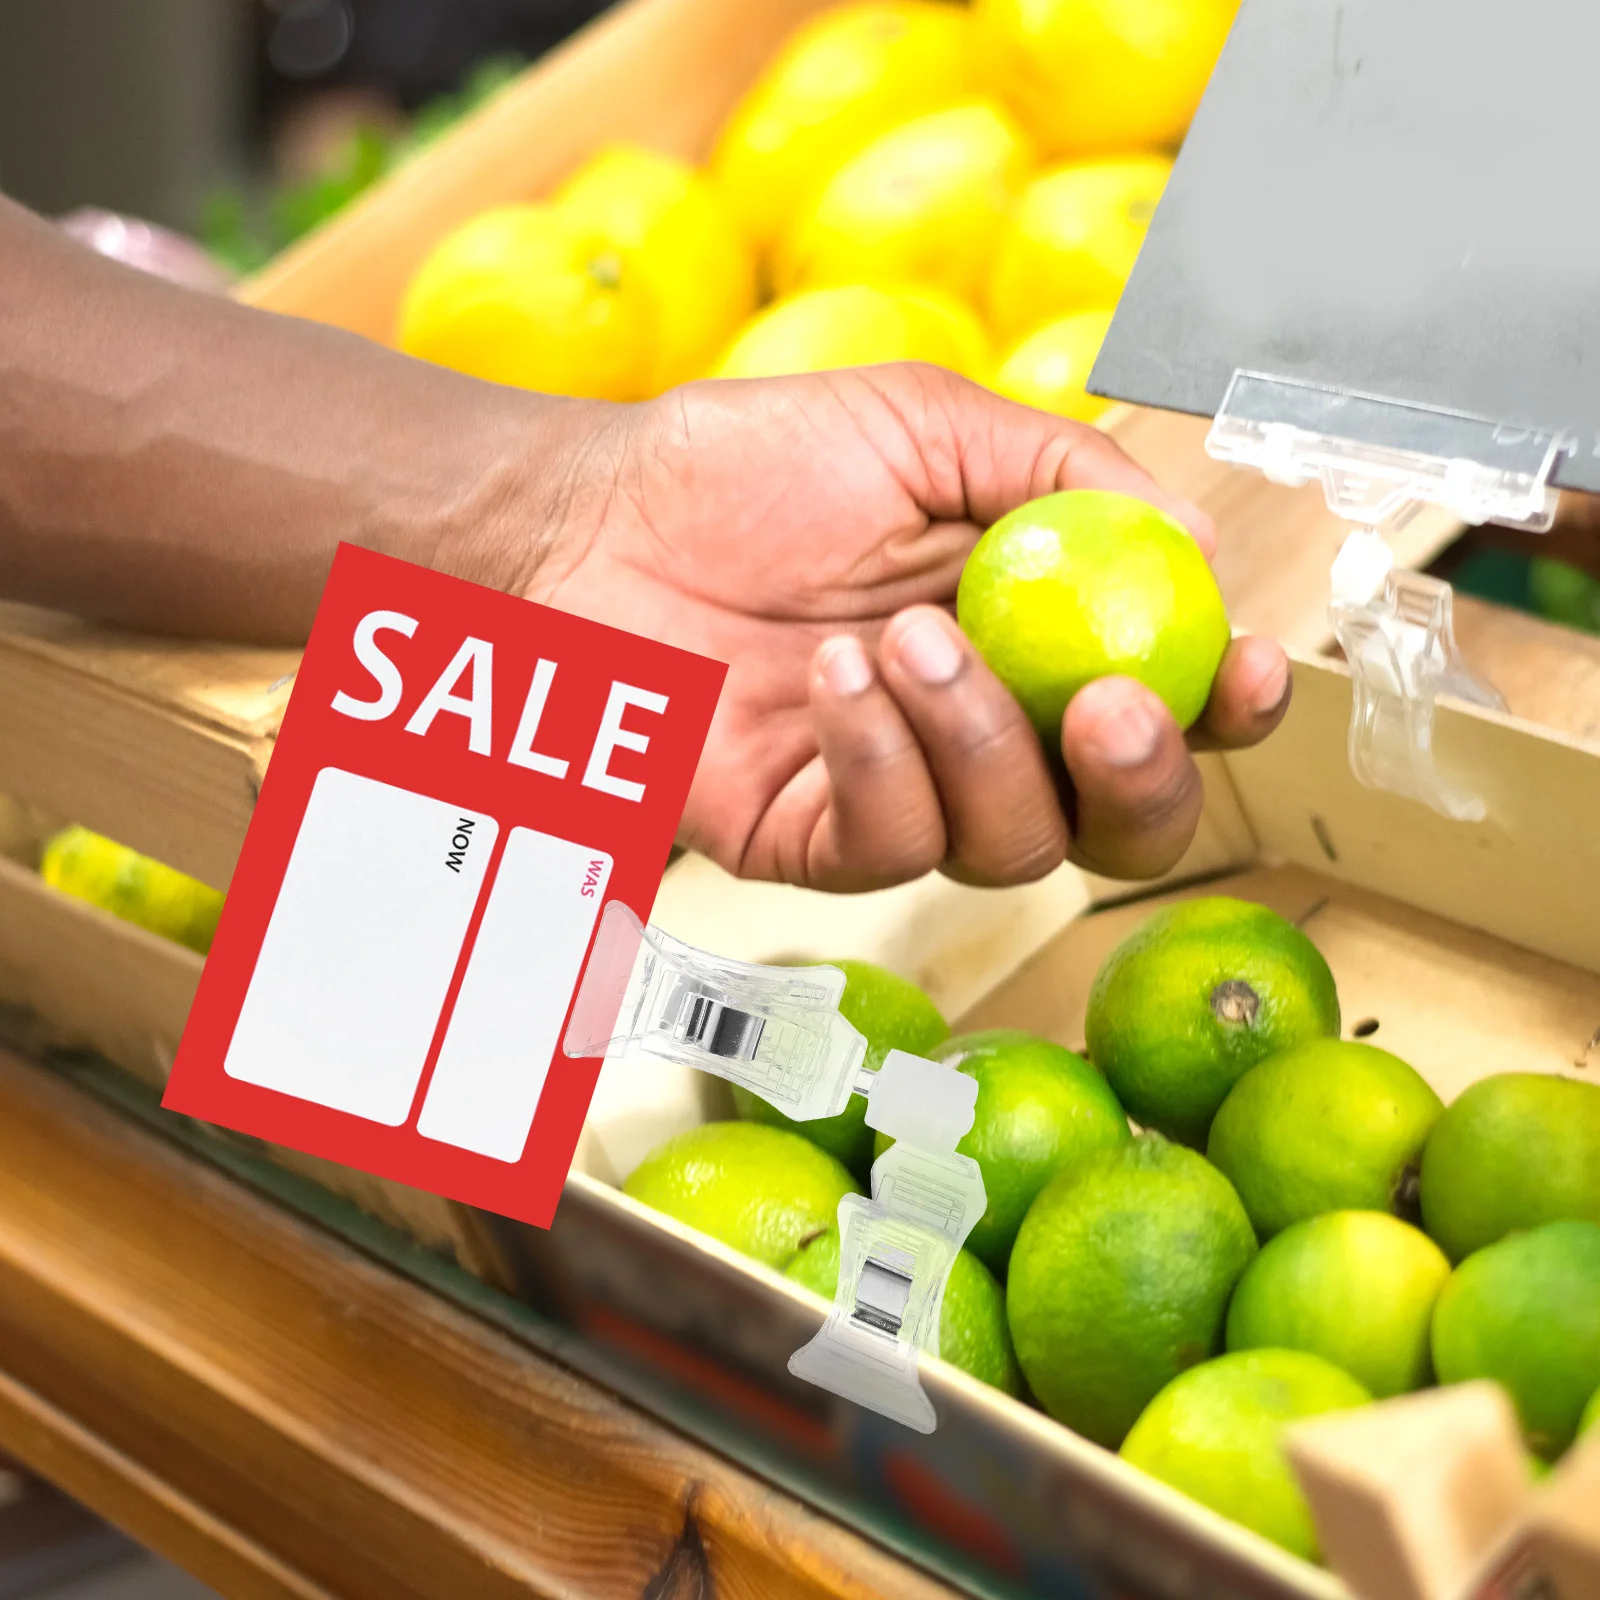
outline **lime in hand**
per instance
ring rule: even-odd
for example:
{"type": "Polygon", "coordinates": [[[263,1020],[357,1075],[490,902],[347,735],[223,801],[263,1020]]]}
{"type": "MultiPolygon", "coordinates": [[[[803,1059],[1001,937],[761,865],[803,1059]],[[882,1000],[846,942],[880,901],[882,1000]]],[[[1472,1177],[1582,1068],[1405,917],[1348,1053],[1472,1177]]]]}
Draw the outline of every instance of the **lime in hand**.
{"type": "Polygon", "coordinates": [[[1264,906],[1226,897],[1206,897],[1179,902],[1154,913],[1114,950],[1097,975],[1088,1000],[1085,1026],[1088,1052],[1135,1121],[1181,1141],[1202,1146],[1216,1110],[1241,1076],[1268,1054],[1308,1040],[1338,1035],[1340,1016],[1334,980],[1325,960],[1303,932],[1264,906]]]}
{"type": "MultiPolygon", "coordinates": [[[[939,1323],[939,1357],[984,1382],[1014,1396],[1021,1394],[1022,1382],[1006,1321],[1004,1291],[994,1277],[969,1250],[960,1250],[953,1264],[944,1294],[939,1323]]],[[[840,1261],[840,1235],[832,1227],[804,1245],[785,1271],[788,1277],[831,1301],[836,1293],[840,1261]]]]}
{"type": "Polygon", "coordinates": [[[715,1122],[692,1128],[666,1141],[645,1158],[622,1186],[625,1194],[774,1268],[784,1269],[804,1241],[835,1223],[840,1198],[860,1191],[843,1165],[808,1141],[778,1128],[735,1122],[715,1122]]]}
{"type": "MultiPolygon", "coordinates": [[[[1130,1142],[1132,1135],[1126,1117],[1101,1075],[1079,1056],[1054,1043],[1015,1030],[993,1030],[954,1037],[932,1052],[933,1057],[976,1079],[979,1086],[973,1126],[957,1145],[958,1152],[977,1160],[984,1182],[988,1208],[968,1237],[967,1247],[997,1274],[1004,1275],[1017,1232],[1033,1199],[1053,1176],[1096,1152],[1130,1142]]],[[[875,1143],[879,1153],[893,1142],[880,1133],[875,1143]]]]}
{"type": "Polygon", "coordinates": [[[1283,1433],[1291,1423],[1369,1403],[1372,1397],[1352,1376],[1317,1356],[1294,1350],[1261,1349],[1226,1355],[1185,1372],[1161,1392],[1138,1420],[1121,1448],[1123,1458],[1151,1475],[1307,1560],[1318,1560],[1319,1552],[1312,1517],[1283,1448],[1283,1433]]]}
{"type": "Polygon", "coordinates": [[[1377,1397],[1388,1398],[1426,1386],[1432,1379],[1430,1333],[1434,1305],[1450,1274],[1450,1264],[1437,1246],[1417,1229],[1386,1213],[1338,1210],[1296,1223],[1272,1239],[1242,1276],[1229,1309],[1226,1332],[1228,1350],[1278,1348],[1310,1351],[1348,1372],[1377,1397]]]}
{"type": "Polygon", "coordinates": [[[1302,1219],[1335,1210],[1379,1210],[1406,1216],[1415,1212],[1417,1170],[1424,1144],[1443,1107],[1437,1095],[1414,1069],[1388,1052],[1360,1043],[1323,1038],[1269,1057],[1241,1078],[1215,1116],[1207,1146],[1208,1156],[1234,1183],[1259,1234],[1264,1240],[1302,1219]]]}
{"type": "Polygon", "coordinates": [[[1180,523],[1141,500],[1108,491],[1078,490],[1052,494],[1025,504],[996,522],[979,540],[964,568],[958,589],[958,621],[980,654],[1020,703],[1048,746],[1058,741],[1066,705],[1087,682],[1114,674],[1135,677],[1163,700],[1180,726],[1188,729],[1202,714],[1231,635],[1221,592],[1198,545],[1180,523]]]}
{"type": "MultiPolygon", "coordinates": [[[[876,1072],[891,1049],[928,1057],[949,1034],[949,1027],[922,989],[882,967],[865,961],[842,960],[831,963],[845,972],[847,982],[838,1010],[868,1040],[864,1066],[876,1072]]],[[[734,1086],[733,1096],[738,1114],[744,1120],[763,1123],[800,1134],[842,1162],[864,1186],[874,1158],[873,1132],[865,1124],[866,1099],[854,1094],[842,1113],[806,1122],[796,1122],[750,1091],[734,1086]]]]}
{"type": "Polygon", "coordinates": [[[1228,1298],[1258,1248],[1247,1217],[1232,1187],[1201,1155],[1152,1134],[1068,1168],[1041,1192],[1025,1218],[1011,1256],[1007,1293],[1008,1317],[1020,1367],[1039,1402],[1054,1418],[1106,1447],[1115,1448],[1151,1399],[1178,1374],[1219,1350],[1228,1298]]]}

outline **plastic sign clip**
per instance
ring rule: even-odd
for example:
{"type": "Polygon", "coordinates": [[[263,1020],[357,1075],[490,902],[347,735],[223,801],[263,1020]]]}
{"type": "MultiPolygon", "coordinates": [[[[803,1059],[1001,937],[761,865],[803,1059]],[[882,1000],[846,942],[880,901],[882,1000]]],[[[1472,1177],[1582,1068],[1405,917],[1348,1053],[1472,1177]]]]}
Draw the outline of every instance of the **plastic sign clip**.
{"type": "Polygon", "coordinates": [[[936,1416],[917,1375],[917,1353],[939,1354],[939,1324],[944,1290],[959,1249],[986,1209],[987,1198],[977,1161],[956,1152],[956,1144],[973,1124],[978,1081],[951,1068],[899,1051],[890,1051],[869,1090],[866,1123],[896,1140],[873,1165],[871,1198],[849,1195],[839,1203],[840,1269],[834,1309],[818,1334],[789,1359],[790,1372],[925,1433],[935,1429],[936,1416]]]}
{"type": "Polygon", "coordinates": [[[1454,642],[1450,585],[1422,574],[1398,569],[1380,528],[1402,526],[1422,505],[1440,506],[1472,526],[1493,522],[1541,533],[1551,527],[1559,496],[1549,484],[1555,467],[1573,442],[1561,436],[1387,398],[1258,373],[1236,371],[1205,443],[1212,458],[1258,470],[1271,481],[1295,487],[1319,483],[1330,511],[1356,526],[1334,563],[1329,619],[1352,671],[1353,699],[1348,748],[1351,767],[1360,782],[1419,801],[1456,820],[1480,821],[1488,812],[1484,801],[1458,776],[1447,775],[1437,763],[1433,737],[1436,700],[1442,695],[1503,711],[1499,692],[1469,670],[1454,642]]]}
{"type": "Polygon", "coordinates": [[[855,1092],[867,1098],[866,1124],[896,1141],[873,1165],[871,1198],[849,1194],[839,1203],[840,1269],[834,1307],[821,1331],[789,1360],[791,1373],[925,1433],[933,1431],[937,1419],[916,1371],[919,1352],[938,1355],[938,1328],[945,1287],[959,1250],[988,1204],[978,1164],[954,1148],[973,1123],[978,1083],[951,1067],[893,1050],[876,1072],[865,1069],[866,1039],[837,1011],[846,978],[837,967],[765,967],[709,955],[641,922],[624,904],[607,904],[562,1046],[568,1056],[660,1060],[708,1072],[748,1089],[798,1122],[837,1115],[855,1092]]]}
{"type": "Polygon", "coordinates": [[[1454,642],[1451,586],[1423,574],[1396,569],[1388,544],[1375,529],[1360,529],[1349,536],[1334,563],[1329,616],[1353,677],[1353,704],[1348,751],[1351,768],[1361,782],[1421,801],[1453,820],[1480,821],[1487,815],[1484,800],[1436,764],[1433,739],[1436,701],[1441,694],[1499,711],[1506,707],[1497,690],[1471,673],[1454,642]]]}

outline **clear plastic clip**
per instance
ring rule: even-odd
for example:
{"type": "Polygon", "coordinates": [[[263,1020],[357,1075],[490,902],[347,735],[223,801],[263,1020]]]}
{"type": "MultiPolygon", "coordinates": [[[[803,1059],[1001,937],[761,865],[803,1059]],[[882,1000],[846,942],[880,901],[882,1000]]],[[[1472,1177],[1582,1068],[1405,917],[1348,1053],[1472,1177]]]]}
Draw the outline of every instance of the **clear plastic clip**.
{"type": "Polygon", "coordinates": [[[656,1058],[712,1073],[752,1091],[795,1120],[811,1120],[843,1111],[856,1085],[867,1043],[837,1010],[846,980],[842,970],[825,966],[779,968],[726,960],[696,949],[640,921],[628,906],[614,900],[606,905],[568,1027],[563,1049],[571,1057],[656,1058]]]}
{"type": "Polygon", "coordinates": [[[933,1431],[937,1417],[916,1372],[919,1352],[937,1356],[943,1295],[956,1255],[988,1204],[978,1163],[956,1152],[956,1144],[973,1123],[978,1082],[948,1066],[892,1050],[871,1085],[865,1122],[897,1140],[873,1165],[871,1198],[847,1195],[839,1205],[840,1267],[834,1309],[817,1335],[789,1359],[790,1372],[924,1433],[933,1431]]]}
{"type": "Polygon", "coordinates": [[[1259,470],[1272,481],[1294,486],[1320,482],[1330,511],[1357,525],[1335,560],[1329,618],[1354,678],[1348,747],[1351,768],[1361,782],[1415,799],[1456,820],[1480,820],[1487,814],[1483,799],[1437,766],[1433,739],[1437,698],[1444,695],[1503,711],[1499,692],[1468,669],[1454,640],[1450,585],[1422,574],[1397,569],[1380,527],[1401,525],[1424,504],[1440,505],[1473,526],[1490,521],[1543,533],[1552,525],[1558,497],[1548,482],[1568,442],[1551,433],[1507,427],[1480,418],[1243,371],[1236,372],[1208,436],[1206,449],[1214,458],[1259,470]]]}
{"type": "Polygon", "coordinates": [[[1273,481],[1296,487],[1319,481],[1331,511],[1351,521],[1373,526],[1391,522],[1419,503],[1441,505],[1474,527],[1490,521],[1541,533],[1551,528],[1559,495],[1548,482],[1568,442],[1553,433],[1505,426],[1480,418],[1241,370],[1235,373],[1206,440],[1206,449],[1216,459],[1256,469],[1273,481]]]}
{"type": "Polygon", "coordinates": [[[1335,562],[1329,617],[1353,675],[1353,703],[1347,748],[1352,769],[1360,782],[1417,800],[1456,820],[1479,821],[1487,814],[1483,799],[1437,766],[1433,741],[1436,700],[1441,694],[1500,711],[1505,705],[1495,688],[1470,673],[1454,640],[1451,586],[1423,574],[1395,569],[1388,544],[1376,529],[1366,528],[1351,533],[1335,562]]]}
{"type": "Polygon", "coordinates": [[[978,1083],[954,1068],[893,1050],[876,1073],[863,1068],[867,1041],[837,1010],[846,976],[831,966],[780,968],[727,960],[697,950],[642,922],[625,904],[607,904],[569,1021],[563,1049],[571,1057],[648,1058],[685,1065],[740,1084],[799,1122],[838,1114],[854,1092],[867,1097],[866,1123],[896,1140],[872,1168],[872,1198],[846,1195],[837,1210],[842,1255],[834,1310],[820,1332],[790,1359],[791,1373],[924,1432],[933,1431],[936,1416],[916,1373],[919,1350],[937,1355],[939,1319],[947,1278],[963,1242],[987,1206],[977,1162],[956,1153],[955,1146],[972,1125],[978,1083]]]}

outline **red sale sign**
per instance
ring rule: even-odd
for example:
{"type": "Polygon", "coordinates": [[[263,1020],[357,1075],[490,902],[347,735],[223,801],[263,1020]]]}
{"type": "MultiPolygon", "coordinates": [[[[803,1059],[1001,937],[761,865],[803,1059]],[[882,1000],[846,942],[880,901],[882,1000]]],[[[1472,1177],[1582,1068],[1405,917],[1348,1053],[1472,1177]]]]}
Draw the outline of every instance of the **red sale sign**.
{"type": "Polygon", "coordinates": [[[337,555],[162,1104],[207,1121],[539,1225],[550,1225],[596,1082],[598,1062],[568,1059],[559,1045],[602,907],[619,900],[647,920],[726,672],[722,663],[347,545],[337,555]]]}

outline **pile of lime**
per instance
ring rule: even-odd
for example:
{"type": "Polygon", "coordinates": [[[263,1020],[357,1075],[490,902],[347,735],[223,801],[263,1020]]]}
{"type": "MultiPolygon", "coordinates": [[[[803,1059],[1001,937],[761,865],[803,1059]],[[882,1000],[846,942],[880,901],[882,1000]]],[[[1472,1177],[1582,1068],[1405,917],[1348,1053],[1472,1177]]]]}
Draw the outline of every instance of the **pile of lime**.
{"type": "MultiPolygon", "coordinates": [[[[1493,1378],[1511,1394],[1535,1459],[1553,1462],[1585,1427],[1600,1427],[1600,1087],[1559,1075],[1509,1073],[1483,1079],[1447,1106],[1410,1065],[1372,1044],[1344,1039],[1334,977],[1310,938],[1269,907],[1214,895],[1177,900],[1150,915],[1106,957],[1088,996],[1084,1054],[1016,1030],[950,1035],[930,1000],[902,976],[851,961],[842,1009],[867,1037],[874,1061],[894,1047],[941,1059],[978,1081],[974,1126],[957,1147],[979,1164],[989,1204],[950,1275],[940,1320],[940,1354],[983,1381],[1038,1405],[1059,1422],[1294,1553],[1317,1559],[1315,1528],[1283,1448],[1284,1430],[1300,1420],[1441,1383],[1493,1378]]],[[[870,1185],[870,1161],[887,1147],[853,1112],[821,1123],[782,1123],[762,1102],[742,1097],[743,1121],[708,1125],[667,1143],[626,1182],[627,1191],[830,1297],[838,1281],[838,1199],[870,1185]]]]}

